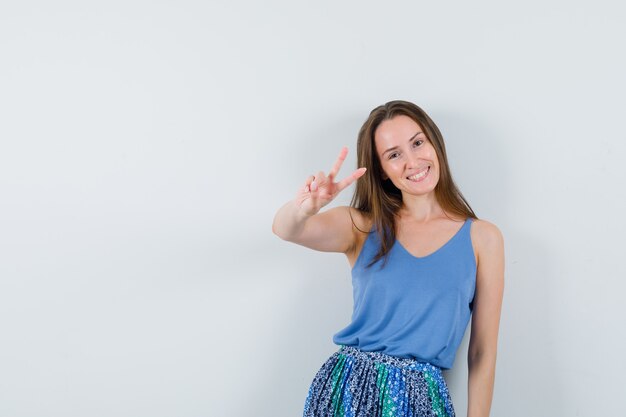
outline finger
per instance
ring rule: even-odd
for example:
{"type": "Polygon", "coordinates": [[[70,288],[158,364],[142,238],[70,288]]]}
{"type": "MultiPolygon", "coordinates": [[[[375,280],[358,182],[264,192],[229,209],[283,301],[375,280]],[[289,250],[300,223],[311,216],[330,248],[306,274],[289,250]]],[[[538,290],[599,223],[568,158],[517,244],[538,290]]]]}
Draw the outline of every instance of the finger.
{"type": "Polygon", "coordinates": [[[312,183],[312,187],[314,183],[315,185],[315,189],[317,190],[321,186],[325,185],[328,181],[328,180],[325,174],[321,171],[315,176],[315,180],[312,183]]]}
{"type": "Polygon", "coordinates": [[[306,180],[304,184],[305,186],[309,186],[315,179],[315,177],[314,175],[310,175],[306,180]]]}
{"type": "Polygon", "coordinates": [[[304,192],[310,192],[310,187],[311,183],[315,180],[315,176],[314,175],[310,175],[306,180],[304,184],[302,190],[303,188],[304,192]]]}
{"type": "Polygon", "coordinates": [[[366,171],[366,168],[362,167],[364,168],[360,168],[355,171],[348,177],[343,180],[337,184],[337,188],[338,192],[341,191],[350,185],[355,181],[364,175],[366,171]]]}
{"type": "Polygon", "coordinates": [[[328,177],[331,181],[335,178],[339,171],[341,167],[341,166],[346,158],[348,152],[348,148],[344,146],[341,150],[338,158],[333,166],[330,171],[328,177]]]}

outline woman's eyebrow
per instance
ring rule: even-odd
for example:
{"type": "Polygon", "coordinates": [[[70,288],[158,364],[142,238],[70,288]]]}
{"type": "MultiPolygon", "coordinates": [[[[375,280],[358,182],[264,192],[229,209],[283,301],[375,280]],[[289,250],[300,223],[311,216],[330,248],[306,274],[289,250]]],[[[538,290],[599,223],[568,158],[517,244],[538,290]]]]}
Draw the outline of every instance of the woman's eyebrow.
{"type": "MultiPolygon", "coordinates": [[[[409,142],[413,140],[414,138],[420,134],[423,134],[423,132],[419,131],[413,135],[408,141],[409,142]]],[[[397,146],[395,146],[393,147],[388,149],[383,152],[382,155],[384,155],[388,152],[397,149],[397,146]]]]}

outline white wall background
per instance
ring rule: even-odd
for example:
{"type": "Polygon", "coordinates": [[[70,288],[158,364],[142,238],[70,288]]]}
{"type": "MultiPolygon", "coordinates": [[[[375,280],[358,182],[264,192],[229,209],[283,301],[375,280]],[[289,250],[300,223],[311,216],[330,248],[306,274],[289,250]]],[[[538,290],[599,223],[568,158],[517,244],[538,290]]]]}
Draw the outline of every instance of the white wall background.
{"type": "MultiPolygon", "coordinates": [[[[423,107],[438,124],[446,139],[453,175],[478,215],[498,225],[506,238],[506,284],[492,416],[615,416],[623,412],[626,336],[624,328],[626,135],[622,120],[626,109],[625,7],[616,1],[437,2],[321,1],[122,1],[1,2],[0,20],[0,417],[50,416],[300,416],[308,386],[323,361],[336,350],[330,336],[348,323],[352,305],[348,262],[340,255],[314,252],[282,241],[270,233],[273,215],[310,173],[329,169],[343,144],[353,151],[341,174],[353,169],[356,132],[372,108],[391,99],[407,99],[423,107]]],[[[446,374],[458,416],[465,416],[467,334],[452,371],[446,374]]],[[[348,203],[351,193],[346,190],[338,204],[348,203]]]]}

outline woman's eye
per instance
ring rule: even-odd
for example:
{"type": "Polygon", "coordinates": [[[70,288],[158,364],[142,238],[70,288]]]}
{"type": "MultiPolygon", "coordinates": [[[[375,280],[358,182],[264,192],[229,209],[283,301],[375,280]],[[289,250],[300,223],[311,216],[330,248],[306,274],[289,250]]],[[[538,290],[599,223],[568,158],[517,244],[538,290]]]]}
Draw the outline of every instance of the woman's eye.
{"type": "Polygon", "coordinates": [[[420,143],[423,143],[423,140],[417,140],[414,142],[414,146],[418,146],[422,144],[420,143]]]}
{"type": "Polygon", "coordinates": [[[392,153],[389,155],[389,159],[393,159],[397,157],[398,155],[398,153],[394,153],[396,152],[392,153]]]}

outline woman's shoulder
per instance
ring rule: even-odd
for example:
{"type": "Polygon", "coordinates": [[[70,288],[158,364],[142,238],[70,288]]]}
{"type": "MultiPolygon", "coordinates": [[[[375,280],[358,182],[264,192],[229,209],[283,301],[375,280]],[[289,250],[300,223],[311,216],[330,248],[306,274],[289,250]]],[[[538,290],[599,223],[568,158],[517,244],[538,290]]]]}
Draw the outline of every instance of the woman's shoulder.
{"type": "Polygon", "coordinates": [[[503,236],[498,226],[487,220],[478,218],[473,220],[473,225],[472,230],[475,231],[477,237],[485,239],[492,239],[503,236]]]}
{"type": "Polygon", "coordinates": [[[368,232],[372,229],[373,225],[373,219],[370,213],[361,210],[353,207],[347,207],[350,211],[352,218],[353,222],[353,226],[359,231],[368,232]]]}
{"type": "Polygon", "coordinates": [[[483,251],[487,251],[499,246],[503,246],[503,236],[498,226],[488,220],[482,219],[473,219],[473,223],[470,232],[472,240],[479,253],[483,251]]]}
{"type": "Polygon", "coordinates": [[[344,213],[340,216],[343,216],[351,221],[352,225],[353,232],[361,232],[366,233],[370,231],[373,225],[373,221],[371,215],[367,212],[361,210],[357,208],[349,206],[338,206],[328,211],[332,211],[344,213]]]}
{"type": "Polygon", "coordinates": [[[353,243],[349,250],[346,253],[351,267],[354,267],[359,254],[373,227],[373,220],[370,214],[357,208],[345,206],[341,209],[346,211],[349,215],[352,223],[353,243]]]}

